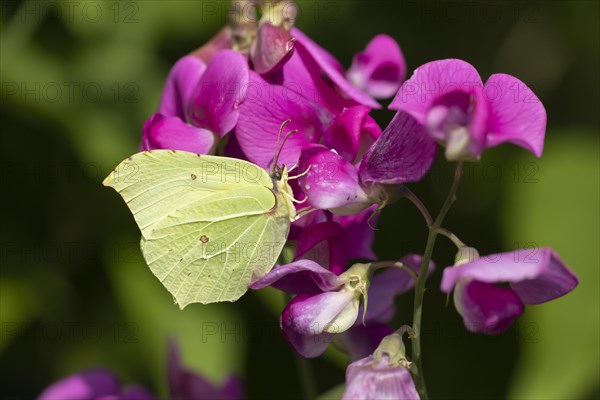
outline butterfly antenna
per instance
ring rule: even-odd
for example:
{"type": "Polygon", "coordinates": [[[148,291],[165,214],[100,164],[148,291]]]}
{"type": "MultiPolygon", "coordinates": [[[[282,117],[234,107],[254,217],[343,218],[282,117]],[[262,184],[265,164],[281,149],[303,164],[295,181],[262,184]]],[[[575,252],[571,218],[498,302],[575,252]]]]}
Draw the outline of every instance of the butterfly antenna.
{"type": "Polygon", "coordinates": [[[280,125],[280,127],[276,144],[274,152],[273,160],[274,164],[273,167],[277,166],[276,161],[277,157],[278,159],[278,154],[279,144],[281,140],[282,133],[285,126],[291,123],[291,118],[286,120],[280,125]]]}
{"type": "MultiPolygon", "coordinates": [[[[286,134],[282,141],[280,147],[279,144],[279,138],[278,140],[278,149],[277,149],[273,159],[273,171],[278,165],[278,160],[280,156],[286,142],[289,137],[293,134],[297,133],[298,131],[299,130],[295,129],[286,133],[286,134]]],[[[288,119],[281,125],[280,130],[279,137],[281,136],[281,133],[283,129],[287,124],[291,122],[291,119],[288,119]]]]}

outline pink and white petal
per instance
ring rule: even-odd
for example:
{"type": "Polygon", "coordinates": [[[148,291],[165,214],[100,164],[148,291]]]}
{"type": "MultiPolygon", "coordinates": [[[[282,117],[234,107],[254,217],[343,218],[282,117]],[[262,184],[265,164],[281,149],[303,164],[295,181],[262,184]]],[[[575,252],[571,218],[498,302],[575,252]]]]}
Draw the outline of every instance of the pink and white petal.
{"type": "Polygon", "coordinates": [[[313,336],[324,332],[334,320],[354,299],[354,294],[350,291],[333,291],[317,294],[300,294],[290,301],[282,313],[282,330],[291,329],[303,335],[309,335],[313,336]]]}
{"type": "Polygon", "coordinates": [[[505,142],[510,142],[526,149],[538,157],[542,154],[544,143],[546,124],[546,112],[542,103],[529,87],[517,78],[506,74],[493,74],[487,81],[484,88],[484,93],[490,108],[490,124],[486,142],[486,147],[492,147],[505,142]]]}
{"type": "Polygon", "coordinates": [[[148,120],[144,123],[142,138],[142,150],[147,151],[147,150],[164,149],[177,150],[190,152],[198,154],[209,154],[213,153],[218,141],[217,137],[210,131],[189,125],[177,117],[167,117],[160,113],[156,113],[148,120]]]}
{"type": "Polygon", "coordinates": [[[418,67],[410,78],[404,82],[388,108],[393,110],[404,111],[412,115],[421,125],[426,125],[428,112],[438,100],[454,92],[472,93],[474,87],[484,87],[481,79],[475,68],[470,64],[464,61],[456,59],[445,59],[430,62],[418,67]]]}
{"type": "Polygon", "coordinates": [[[522,314],[524,310],[524,306],[519,297],[512,289],[503,287],[497,287],[488,283],[477,281],[471,281],[458,284],[454,293],[454,301],[456,309],[463,318],[464,324],[467,329],[472,332],[494,335],[502,332],[512,325],[514,319],[522,314]]]}
{"type": "Polygon", "coordinates": [[[323,134],[324,129],[320,111],[313,104],[299,96],[291,96],[283,86],[269,84],[266,80],[254,71],[250,71],[250,81],[246,100],[239,108],[240,115],[236,129],[236,137],[244,153],[250,161],[264,168],[270,168],[277,144],[280,128],[283,122],[291,118],[291,122],[285,128],[283,135],[292,130],[299,130],[294,134],[290,135],[282,149],[278,162],[289,167],[297,164],[301,150],[308,145],[319,141],[323,134]]]}
{"type": "Polygon", "coordinates": [[[373,98],[361,90],[355,87],[344,78],[343,70],[340,66],[339,62],[329,53],[323,49],[297,28],[292,28],[291,32],[297,38],[297,47],[304,49],[309,53],[326,75],[330,78],[340,91],[350,98],[358,103],[377,109],[382,107],[373,98]]]}
{"type": "Polygon", "coordinates": [[[363,182],[370,183],[396,184],[419,181],[428,171],[433,163],[437,146],[435,142],[427,133],[426,129],[415,118],[404,112],[398,112],[383,132],[379,139],[374,143],[364,156],[359,168],[360,177],[363,182]]]}
{"type": "Polygon", "coordinates": [[[336,116],[334,120],[324,133],[324,142],[326,146],[337,151],[343,158],[351,162],[354,162],[360,150],[364,135],[377,138],[381,135],[381,130],[375,122],[368,115],[370,108],[361,105],[343,109],[341,113],[336,116]],[[365,124],[368,131],[364,132],[365,124]]]}
{"type": "Polygon", "coordinates": [[[346,386],[341,400],[373,399],[416,400],[420,399],[411,375],[409,371],[402,366],[391,366],[386,358],[376,362],[372,357],[367,357],[350,364],[346,371],[346,386]]]}
{"type": "Polygon", "coordinates": [[[214,56],[200,80],[194,93],[193,98],[188,107],[186,116],[188,120],[198,126],[212,131],[222,137],[234,128],[237,122],[239,114],[239,107],[246,97],[249,80],[249,70],[246,59],[241,53],[231,50],[222,50],[214,56]]]}
{"type": "Polygon", "coordinates": [[[376,260],[377,258],[372,249],[375,236],[375,227],[379,217],[379,213],[373,214],[378,206],[374,205],[356,214],[349,216],[334,216],[333,220],[338,222],[344,229],[344,237],[343,242],[345,246],[346,254],[349,259],[359,259],[376,260]]]}
{"type": "MultiPolygon", "coordinates": [[[[372,204],[367,195],[361,187],[357,171],[355,167],[335,152],[327,149],[323,146],[319,148],[313,146],[307,150],[303,151],[302,159],[307,161],[301,162],[301,170],[309,170],[300,180],[300,186],[308,198],[308,202],[314,207],[320,209],[327,209],[332,211],[340,209],[354,209],[358,212],[372,204]],[[309,158],[305,154],[310,154],[309,158]]],[[[356,213],[351,211],[350,215],[356,213]]]]}
{"type": "Polygon", "coordinates": [[[394,39],[387,35],[381,34],[374,37],[368,44],[364,51],[358,53],[354,56],[352,64],[346,75],[348,79],[352,84],[368,93],[372,97],[381,99],[393,96],[398,90],[406,75],[406,65],[405,60],[400,48],[394,39]]]}
{"type": "Polygon", "coordinates": [[[300,259],[288,264],[276,266],[268,273],[264,276],[250,283],[249,288],[256,290],[271,286],[289,293],[295,294],[302,293],[313,293],[321,291],[329,291],[338,289],[344,284],[344,280],[332,272],[324,268],[312,260],[300,259]]]}
{"type": "Polygon", "coordinates": [[[578,278],[565,264],[554,250],[549,249],[550,256],[546,267],[537,277],[533,279],[511,282],[511,287],[525,304],[540,304],[560,297],[572,291],[578,284],[578,278]]]}
{"type": "Polygon", "coordinates": [[[176,116],[184,120],[187,105],[192,99],[193,94],[202,76],[206,69],[206,64],[199,58],[192,56],[185,56],[177,61],[170,71],[162,94],[158,112],[166,116],[172,117],[176,116]]]}
{"type": "Polygon", "coordinates": [[[295,329],[284,328],[283,315],[281,319],[282,332],[286,340],[295,351],[304,358],[316,358],[323,354],[335,336],[335,333],[324,332],[313,335],[306,335],[298,333],[295,329]]]}

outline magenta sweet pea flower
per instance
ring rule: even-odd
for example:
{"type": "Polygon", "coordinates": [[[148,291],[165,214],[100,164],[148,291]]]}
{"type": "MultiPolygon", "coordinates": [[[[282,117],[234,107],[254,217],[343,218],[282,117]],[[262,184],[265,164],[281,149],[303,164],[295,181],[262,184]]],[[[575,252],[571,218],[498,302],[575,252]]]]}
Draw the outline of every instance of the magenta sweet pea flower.
{"type": "Polygon", "coordinates": [[[355,55],[352,64],[346,75],[349,81],[355,86],[361,89],[374,98],[383,99],[393,96],[398,90],[406,75],[406,66],[405,59],[400,48],[394,39],[387,35],[381,34],[374,37],[368,44],[365,50],[355,55]]]}
{"type": "Polygon", "coordinates": [[[359,166],[354,165],[342,157],[338,152],[321,145],[304,146],[299,163],[300,171],[308,171],[299,180],[300,186],[306,195],[311,206],[318,209],[326,209],[338,215],[352,215],[376,204],[382,207],[396,199],[398,189],[396,185],[420,180],[432,165],[435,155],[435,144],[432,139],[423,134],[423,127],[407,114],[399,112],[378,139],[370,146],[359,166]]]}
{"type": "Polygon", "coordinates": [[[70,375],[54,383],[47,388],[39,395],[38,400],[101,400],[105,399],[116,400],[152,400],[156,398],[144,388],[139,386],[133,386],[123,389],[117,377],[111,371],[104,369],[90,369],[70,375]]]}
{"type": "MultiPolygon", "coordinates": [[[[257,73],[250,71],[250,81],[246,101],[239,107],[240,115],[236,130],[236,136],[241,148],[250,161],[265,168],[270,166],[278,140],[280,127],[283,122],[290,119],[290,123],[286,126],[286,130],[298,130],[295,134],[289,136],[284,145],[279,159],[280,163],[290,166],[297,164],[301,150],[311,144],[323,142],[338,150],[352,162],[382,133],[380,129],[372,118],[368,116],[369,108],[364,106],[355,106],[344,109],[337,114],[332,113],[318,104],[304,97],[292,87],[271,83],[257,73]]],[[[284,68],[284,73],[294,61],[290,60],[284,68]]]]}
{"type": "MultiPolygon", "coordinates": [[[[303,357],[314,358],[322,354],[336,334],[343,334],[358,327],[358,332],[352,332],[352,337],[365,341],[356,343],[342,338],[342,343],[348,344],[347,350],[352,356],[363,355],[373,350],[374,338],[381,338],[382,332],[389,333],[382,325],[389,321],[395,312],[394,297],[411,289],[414,285],[412,278],[407,272],[397,268],[389,268],[374,277],[369,287],[367,280],[367,272],[370,264],[356,264],[346,271],[338,275],[311,260],[300,259],[291,263],[275,267],[265,276],[251,283],[250,287],[255,290],[270,286],[298,295],[291,300],[282,313],[280,321],[283,334],[290,345],[303,357]],[[364,320],[360,318],[363,314],[360,298],[368,296],[368,304],[364,320]],[[363,322],[368,329],[362,329],[363,322]]],[[[420,267],[421,256],[409,255],[401,261],[416,272],[420,267]]],[[[429,272],[433,271],[434,266],[431,262],[429,272]]]]}
{"type": "Polygon", "coordinates": [[[169,399],[174,400],[239,400],[243,398],[242,387],[241,381],[235,376],[230,376],[220,388],[209,382],[202,376],[188,370],[183,367],[177,346],[174,341],[169,341],[168,354],[168,367],[169,399]]]}
{"type": "Polygon", "coordinates": [[[185,56],[176,63],[169,75],[158,111],[144,124],[142,143],[142,150],[163,149],[170,149],[194,152],[200,154],[207,154],[213,152],[219,139],[232,130],[238,121],[239,113],[238,107],[245,99],[248,82],[248,67],[246,59],[240,53],[229,50],[222,50],[213,57],[208,65],[195,56],[185,56]]]}
{"type": "Polygon", "coordinates": [[[379,400],[383,399],[406,400],[417,400],[420,398],[409,371],[406,367],[399,365],[392,365],[385,356],[380,361],[376,361],[371,357],[367,357],[354,362],[349,365],[346,372],[346,387],[342,399],[345,400],[379,400]]]}
{"type": "Polygon", "coordinates": [[[321,110],[313,103],[302,97],[295,95],[284,86],[278,85],[272,85],[257,73],[250,71],[250,79],[246,101],[239,106],[240,115],[236,129],[236,137],[242,150],[250,161],[264,168],[270,168],[278,141],[280,126],[284,121],[291,119],[290,123],[286,126],[286,130],[299,130],[296,134],[290,135],[284,146],[278,162],[289,167],[297,163],[300,151],[306,145],[320,141],[326,127],[335,116],[326,110],[321,110]]]}
{"type": "Polygon", "coordinates": [[[451,160],[477,158],[487,148],[493,147],[505,142],[510,142],[524,148],[539,157],[543,150],[546,122],[546,112],[541,102],[525,84],[513,76],[502,74],[493,74],[484,85],[475,68],[467,62],[455,59],[447,59],[428,63],[416,69],[411,77],[401,87],[389,108],[409,113],[428,129],[429,135],[446,146],[446,159],[451,160]]]}
{"type": "Polygon", "coordinates": [[[524,304],[540,304],[565,295],[574,289],[578,283],[577,277],[563,262],[551,248],[530,249],[490,255],[479,258],[473,248],[464,248],[457,257],[458,261],[454,267],[445,269],[440,289],[447,294],[454,289],[454,302],[458,312],[462,315],[466,328],[473,332],[491,334],[497,334],[507,329],[512,323],[514,319],[523,313],[524,304]],[[507,287],[493,285],[506,282],[511,284],[507,287]]]}
{"type": "Polygon", "coordinates": [[[384,338],[373,354],[350,364],[346,371],[346,385],[342,400],[371,400],[390,399],[399,400],[416,400],[420,398],[408,369],[411,364],[405,357],[405,351],[401,336],[395,333],[384,338]]]}

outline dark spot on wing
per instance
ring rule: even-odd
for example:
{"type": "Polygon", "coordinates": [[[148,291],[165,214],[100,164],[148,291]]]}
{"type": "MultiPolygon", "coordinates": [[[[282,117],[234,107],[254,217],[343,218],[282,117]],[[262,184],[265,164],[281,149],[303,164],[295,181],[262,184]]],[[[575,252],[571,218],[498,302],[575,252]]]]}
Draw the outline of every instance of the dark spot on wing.
{"type": "Polygon", "coordinates": [[[191,178],[192,180],[196,180],[197,178],[198,177],[194,174],[191,174],[191,178]]]}
{"type": "Polygon", "coordinates": [[[201,235],[203,236],[200,236],[199,240],[201,241],[199,242],[205,243],[209,242],[209,237],[205,235],[201,235]]]}

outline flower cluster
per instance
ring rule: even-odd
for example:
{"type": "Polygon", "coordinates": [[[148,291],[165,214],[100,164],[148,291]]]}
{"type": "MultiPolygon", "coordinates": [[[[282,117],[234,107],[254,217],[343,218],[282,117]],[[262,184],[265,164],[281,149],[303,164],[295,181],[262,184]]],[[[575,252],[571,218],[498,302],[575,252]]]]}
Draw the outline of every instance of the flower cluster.
{"type": "MultiPolygon", "coordinates": [[[[406,255],[395,261],[377,261],[372,247],[379,210],[405,196],[420,207],[433,238],[442,231],[441,223],[449,205],[435,222],[405,184],[422,180],[434,162],[437,145],[443,146],[446,160],[457,163],[458,173],[463,162],[477,161],[485,149],[510,141],[540,157],[543,149],[546,115],[542,103],[524,83],[507,74],[494,74],[484,83],[474,67],[464,61],[453,59],[433,61],[418,68],[405,82],[406,64],[400,47],[390,36],[378,35],[354,58],[348,71],[333,56],[293,25],[293,16],[280,17],[284,2],[265,3],[261,21],[253,23],[238,20],[203,47],[180,59],[170,71],[158,110],[143,126],[142,150],[169,149],[240,158],[270,170],[277,161],[299,172],[292,184],[300,218],[293,224],[287,245],[295,254],[249,284],[254,291],[270,286],[289,294],[290,300],[281,315],[281,329],[286,340],[302,357],[319,357],[335,335],[354,362],[348,366],[345,398],[419,398],[412,379],[422,373],[406,359],[401,338],[389,324],[395,315],[394,297],[416,287],[421,298],[425,279],[435,268],[430,256],[406,255]],[[377,100],[393,97],[388,108],[397,112],[383,130],[369,113],[382,107],[377,100]],[[295,133],[280,140],[282,123],[295,133]],[[279,144],[279,158],[273,155],[279,144]]],[[[521,258],[517,252],[480,257],[475,249],[455,240],[459,251],[454,265],[443,270],[442,292],[454,292],[454,304],[469,331],[494,334],[504,331],[523,310],[525,304],[541,304],[574,290],[578,280],[551,248],[538,249],[534,258],[521,258]]]]}

